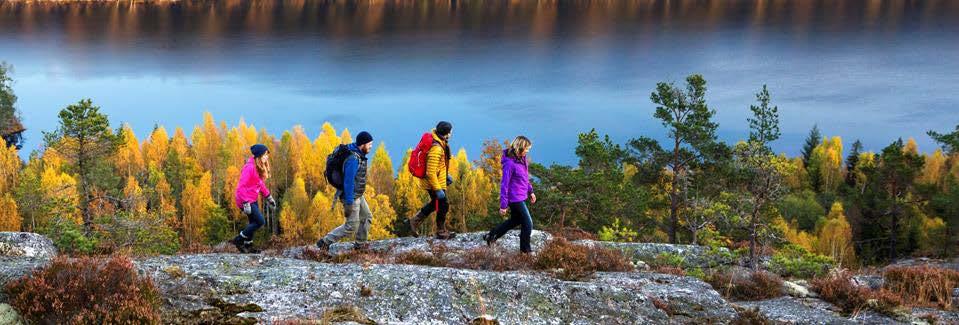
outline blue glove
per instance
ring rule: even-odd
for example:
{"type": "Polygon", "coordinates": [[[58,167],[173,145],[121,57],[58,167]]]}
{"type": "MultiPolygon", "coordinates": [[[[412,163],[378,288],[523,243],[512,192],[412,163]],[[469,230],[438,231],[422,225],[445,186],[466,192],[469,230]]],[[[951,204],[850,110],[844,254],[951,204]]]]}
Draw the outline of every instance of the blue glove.
{"type": "Polygon", "coordinates": [[[437,190],[436,193],[437,199],[446,199],[446,194],[444,190],[437,190]]]}
{"type": "Polygon", "coordinates": [[[447,184],[448,186],[453,184],[453,179],[448,174],[447,179],[447,184]]]}

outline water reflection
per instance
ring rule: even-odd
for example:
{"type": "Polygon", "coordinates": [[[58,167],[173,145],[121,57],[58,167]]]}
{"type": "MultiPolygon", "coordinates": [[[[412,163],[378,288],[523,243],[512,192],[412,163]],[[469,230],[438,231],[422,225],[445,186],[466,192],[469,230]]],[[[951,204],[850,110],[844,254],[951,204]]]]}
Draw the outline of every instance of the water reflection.
{"type": "Polygon", "coordinates": [[[850,1],[815,0],[767,0],[745,1],[710,0],[602,0],[580,1],[543,0],[477,1],[441,1],[399,0],[395,1],[251,0],[72,2],[8,0],[0,3],[0,22],[3,33],[15,33],[25,36],[48,29],[61,29],[69,33],[71,40],[79,41],[102,38],[109,42],[128,42],[139,37],[161,38],[173,34],[212,41],[237,30],[244,30],[258,36],[309,36],[335,38],[374,37],[386,33],[428,32],[438,30],[482,31],[499,37],[526,37],[543,38],[562,33],[585,36],[665,27],[694,32],[704,32],[744,24],[776,31],[786,30],[800,34],[818,31],[841,32],[858,32],[866,28],[880,27],[884,31],[898,30],[904,24],[930,26],[950,22],[959,17],[959,2],[950,0],[872,0],[850,1]]]}
{"type": "MultiPolygon", "coordinates": [[[[188,126],[198,120],[200,110],[211,110],[220,119],[271,115],[256,124],[276,130],[328,120],[387,130],[386,139],[418,132],[422,125],[395,125],[414,113],[426,120],[450,116],[468,122],[459,134],[467,150],[487,136],[511,137],[516,129],[537,137],[541,161],[571,162],[574,133],[596,127],[622,141],[638,134],[660,136],[661,129],[650,117],[649,92],[658,80],[681,80],[687,73],[704,73],[710,83],[710,102],[718,110],[724,138],[732,142],[744,136],[746,110],[757,88],[767,82],[783,112],[784,136],[777,148],[794,154],[811,124],[819,123],[826,133],[864,139],[868,146],[880,147],[896,136],[920,136],[928,129],[952,129],[959,88],[959,41],[959,0],[753,0],[598,0],[400,1],[250,0],[69,2],[0,0],[0,59],[16,65],[17,89],[29,128],[28,146],[37,144],[40,131],[54,128],[56,110],[82,97],[93,97],[118,121],[129,121],[142,136],[156,123],[188,126]],[[157,116],[173,107],[179,109],[176,114],[157,116]]],[[[923,150],[932,146],[930,140],[919,137],[923,150]]]]}

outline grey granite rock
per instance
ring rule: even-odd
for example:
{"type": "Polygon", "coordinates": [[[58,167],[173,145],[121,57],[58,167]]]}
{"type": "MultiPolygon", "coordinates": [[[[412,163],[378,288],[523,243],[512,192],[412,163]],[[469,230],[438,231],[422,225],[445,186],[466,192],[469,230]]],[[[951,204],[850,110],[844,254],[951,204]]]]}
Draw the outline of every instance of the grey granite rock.
{"type": "Polygon", "coordinates": [[[0,256],[25,257],[51,259],[57,255],[57,250],[52,241],[46,237],[35,233],[17,232],[0,232],[0,256]]]}

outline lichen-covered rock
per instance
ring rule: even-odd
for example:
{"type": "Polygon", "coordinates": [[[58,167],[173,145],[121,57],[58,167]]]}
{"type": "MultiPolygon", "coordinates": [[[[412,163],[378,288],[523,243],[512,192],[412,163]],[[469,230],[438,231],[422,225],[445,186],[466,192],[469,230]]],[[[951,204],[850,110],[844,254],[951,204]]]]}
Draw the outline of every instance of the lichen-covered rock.
{"type": "Polygon", "coordinates": [[[852,281],[854,285],[871,289],[872,290],[878,290],[882,288],[884,283],[883,277],[879,275],[857,275],[852,277],[852,281]]]}
{"type": "Polygon", "coordinates": [[[795,282],[787,281],[783,281],[783,288],[786,294],[793,297],[800,298],[806,298],[810,296],[810,291],[806,287],[795,282]]]}
{"type": "Polygon", "coordinates": [[[894,267],[930,266],[929,267],[949,269],[959,271],[959,258],[939,259],[920,257],[922,258],[916,258],[900,260],[885,267],[887,268],[894,267]]]}
{"type": "Polygon", "coordinates": [[[586,240],[582,240],[573,242],[588,245],[601,245],[608,248],[620,250],[628,257],[634,260],[641,260],[647,263],[652,263],[656,258],[662,254],[669,254],[679,256],[683,258],[683,264],[687,267],[697,267],[704,268],[735,264],[735,260],[727,248],[719,248],[715,249],[705,246],[656,243],[631,243],[609,242],[586,240]]]}
{"type": "Polygon", "coordinates": [[[52,241],[46,237],[35,233],[17,232],[0,232],[0,256],[26,257],[50,259],[57,255],[57,250],[52,241]]]}
{"type": "Polygon", "coordinates": [[[263,312],[245,312],[238,315],[268,321],[291,319],[319,319],[327,311],[345,306],[353,306],[366,317],[378,323],[467,323],[483,315],[489,315],[502,324],[569,324],[602,323],[609,324],[730,322],[736,313],[709,285],[694,278],[648,273],[600,273],[590,282],[566,282],[541,274],[508,272],[504,273],[404,265],[380,265],[330,264],[279,257],[220,254],[216,255],[192,255],[152,258],[138,262],[138,269],[154,278],[171,308],[186,310],[209,308],[205,301],[214,296],[233,304],[256,304],[263,312]]]}
{"type": "MultiPolygon", "coordinates": [[[[25,257],[20,257],[0,256],[0,288],[1,288],[11,281],[28,275],[35,270],[46,265],[51,261],[48,259],[25,257]]],[[[7,297],[3,290],[0,290],[0,302],[7,302],[7,297]]]]}
{"type": "Polygon", "coordinates": [[[0,324],[9,325],[13,325],[26,324],[19,315],[10,305],[6,304],[0,304],[0,324]]]}
{"type": "Polygon", "coordinates": [[[747,308],[758,308],[760,312],[771,321],[777,324],[821,324],[825,325],[840,324],[856,324],[856,322],[845,318],[830,309],[831,305],[820,300],[816,299],[801,299],[787,296],[768,300],[752,302],[737,302],[738,305],[747,308]]]}

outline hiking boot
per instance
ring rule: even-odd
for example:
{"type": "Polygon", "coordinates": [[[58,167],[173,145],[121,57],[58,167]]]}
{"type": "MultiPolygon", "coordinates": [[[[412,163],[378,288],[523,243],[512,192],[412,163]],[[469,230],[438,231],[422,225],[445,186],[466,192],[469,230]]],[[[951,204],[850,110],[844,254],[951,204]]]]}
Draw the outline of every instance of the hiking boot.
{"type": "Polygon", "coordinates": [[[330,247],[331,244],[322,239],[321,239],[317,241],[316,246],[319,249],[324,252],[328,251],[330,247]]]}
{"type": "Polygon", "coordinates": [[[407,219],[406,221],[410,228],[412,233],[413,237],[419,237],[420,233],[419,231],[424,217],[421,213],[417,213],[416,215],[412,217],[407,219]]]}
{"type": "Polygon", "coordinates": [[[454,232],[441,232],[443,233],[438,232],[435,237],[435,239],[440,240],[448,240],[452,239],[456,237],[456,233],[454,232]]]}
{"type": "Polygon", "coordinates": [[[244,247],[245,251],[244,253],[251,254],[259,254],[261,251],[253,247],[253,242],[251,241],[249,241],[244,243],[244,247]]]}
{"type": "Polygon", "coordinates": [[[488,233],[483,235],[482,238],[486,243],[488,247],[493,247],[491,246],[495,243],[496,239],[492,232],[490,232],[488,233]]]}
{"type": "Polygon", "coordinates": [[[236,248],[240,253],[245,254],[248,252],[245,244],[242,238],[243,237],[238,236],[236,237],[230,241],[236,248]]]}

